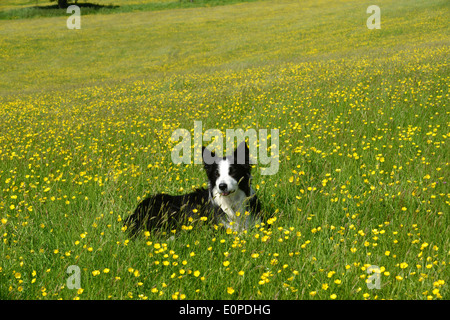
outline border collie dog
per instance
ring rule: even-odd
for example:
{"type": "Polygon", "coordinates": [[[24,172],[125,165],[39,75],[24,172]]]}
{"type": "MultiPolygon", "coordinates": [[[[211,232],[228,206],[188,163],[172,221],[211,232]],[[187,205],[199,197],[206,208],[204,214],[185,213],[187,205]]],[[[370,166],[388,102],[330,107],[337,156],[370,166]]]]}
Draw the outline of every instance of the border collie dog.
{"type": "Polygon", "coordinates": [[[209,183],[207,189],[197,189],[191,193],[183,195],[176,195],[160,194],[149,196],[139,203],[134,212],[125,219],[125,224],[133,236],[143,229],[151,230],[160,229],[165,227],[178,228],[190,217],[195,219],[206,216],[208,220],[237,232],[245,230],[260,222],[260,216],[261,206],[257,197],[251,186],[251,170],[249,150],[245,142],[242,142],[234,151],[232,155],[224,157],[219,157],[205,147],[202,148],[203,164],[209,183]]]}

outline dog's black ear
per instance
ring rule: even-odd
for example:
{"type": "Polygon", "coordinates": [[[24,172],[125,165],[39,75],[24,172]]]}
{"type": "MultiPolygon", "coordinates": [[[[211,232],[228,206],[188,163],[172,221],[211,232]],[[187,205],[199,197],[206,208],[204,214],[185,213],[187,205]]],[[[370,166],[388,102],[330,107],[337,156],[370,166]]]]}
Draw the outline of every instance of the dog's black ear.
{"type": "Polygon", "coordinates": [[[234,154],[234,163],[237,164],[248,165],[250,164],[250,160],[249,149],[245,141],[244,141],[239,144],[239,146],[235,149],[234,154]]]}
{"type": "Polygon", "coordinates": [[[213,164],[215,161],[215,153],[211,151],[207,148],[203,146],[202,149],[202,157],[204,166],[206,167],[213,164]]]}

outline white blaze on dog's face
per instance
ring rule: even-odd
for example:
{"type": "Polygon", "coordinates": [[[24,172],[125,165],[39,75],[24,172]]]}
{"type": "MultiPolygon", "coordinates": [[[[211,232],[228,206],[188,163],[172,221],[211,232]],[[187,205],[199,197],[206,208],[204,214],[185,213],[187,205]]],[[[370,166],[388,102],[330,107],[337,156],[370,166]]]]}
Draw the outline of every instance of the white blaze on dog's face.
{"type": "Polygon", "coordinates": [[[230,175],[231,171],[230,160],[226,158],[221,160],[220,160],[217,167],[217,171],[218,177],[215,183],[215,187],[219,193],[223,196],[227,196],[232,193],[235,192],[238,187],[238,181],[230,175]]]}
{"type": "Polygon", "coordinates": [[[210,187],[222,196],[229,196],[240,189],[248,196],[250,192],[250,180],[251,176],[250,174],[251,168],[248,159],[248,148],[244,143],[234,151],[233,155],[226,157],[215,157],[215,154],[206,149],[204,149],[204,166],[209,179],[210,187]],[[240,161],[237,160],[238,152],[242,152],[243,156],[240,161]],[[208,158],[205,157],[207,153],[208,158]]]}

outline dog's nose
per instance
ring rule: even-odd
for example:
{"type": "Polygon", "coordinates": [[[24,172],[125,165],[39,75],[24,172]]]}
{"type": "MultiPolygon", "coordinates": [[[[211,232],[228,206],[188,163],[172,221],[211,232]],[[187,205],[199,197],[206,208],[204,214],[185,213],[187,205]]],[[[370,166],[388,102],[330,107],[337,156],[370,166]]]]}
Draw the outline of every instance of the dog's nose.
{"type": "Polygon", "coordinates": [[[227,184],[225,183],[220,183],[219,185],[219,189],[222,191],[226,190],[227,188],[227,184]]]}

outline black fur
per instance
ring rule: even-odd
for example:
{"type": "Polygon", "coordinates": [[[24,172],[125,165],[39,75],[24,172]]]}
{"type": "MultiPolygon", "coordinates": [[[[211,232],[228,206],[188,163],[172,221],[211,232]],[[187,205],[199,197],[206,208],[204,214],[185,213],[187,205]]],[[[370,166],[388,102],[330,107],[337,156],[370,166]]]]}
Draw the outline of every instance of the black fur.
{"type": "MultiPolygon", "coordinates": [[[[216,205],[212,200],[212,189],[215,184],[217,177],[217,161],[205,161],[205,155],[209,156],[209,159],[217,159],[214,153],[203,147],[202,151],[204,168],[209,180],[209,189],[201,188],[184,195],[173,195],[163,194],[151,195],[140,202],[132,214],[126,218],[124,222],[132,236],[144,229],[149,230],[163,229],[167,230],[178,229],[191,217],[195,219],[206,216],[211,223],[218,224],[225,215],[221,208],[216,205]]],[[[238,182],[239,187],[249,199],[247,209],[251,215],[259,216],[261,210],[261,206],[256,194],[251,195],[250,183],[251,179],[248,147],[243,143],[245,146],[245,163],[239,163],[242,161],[232,161],[229,174],[238,182]]],[[[240,145],[228,159],[237,159],[237,151],[241,147],[240,145]]]]}

